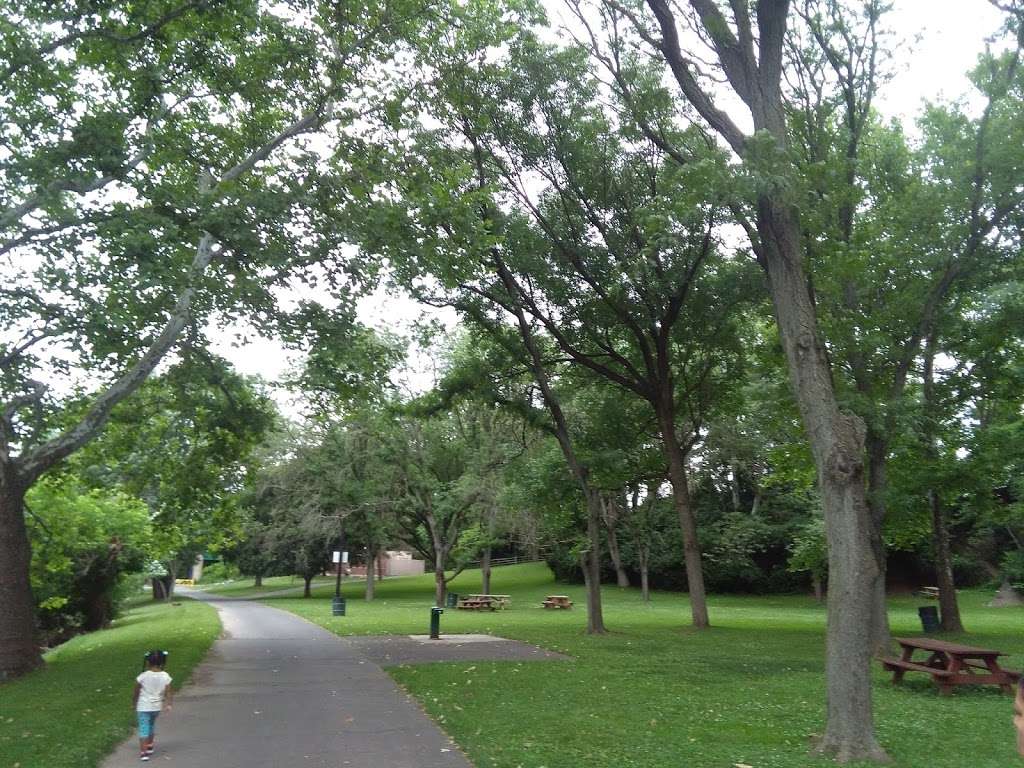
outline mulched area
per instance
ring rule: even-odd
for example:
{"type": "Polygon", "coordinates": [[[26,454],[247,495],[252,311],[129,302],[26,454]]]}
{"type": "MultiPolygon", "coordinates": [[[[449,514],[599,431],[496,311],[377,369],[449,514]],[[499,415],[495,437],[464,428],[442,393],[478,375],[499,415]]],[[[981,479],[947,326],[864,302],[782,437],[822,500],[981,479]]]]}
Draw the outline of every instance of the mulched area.
{"type": "Polygon", "coordinates": [[[441,662],[484,661],[569,661],[571,657],[542,649],[526,643],[483,635],[442,635],[441,640],[430,640],[423,636],[388,635],[384,636],[352,636],[341,638],[343,642],[349,645],[368,660],[383,667],[441,662]]]}

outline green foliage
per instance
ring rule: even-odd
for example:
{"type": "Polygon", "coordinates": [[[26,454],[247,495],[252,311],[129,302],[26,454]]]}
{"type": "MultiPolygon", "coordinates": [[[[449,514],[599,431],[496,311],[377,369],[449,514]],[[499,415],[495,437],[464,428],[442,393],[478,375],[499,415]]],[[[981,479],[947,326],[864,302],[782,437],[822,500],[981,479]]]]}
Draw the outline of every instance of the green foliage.
{"type": "Polygon", "coordinates": [[[40,627],[48,643],[59,642],[78,632],[100,629],[116,615],[119,583],[126,572],[139,572],[152,551],[153,533],[146,505],[122,492],[106,490],[89,490],[71,477],[40,482],[28,495],[27,503],[31,512],[28,523],[33,555],[31,573],[33,593],[37,602],[40,627]]]}
{"type": "Polygon", "coordinates": [[[223,582],[236,579],[241,576],[241,571],[232,563],[222,561],[213,562],[203,567],[201,578],[201,583],[205,584],[223,582]]]}
{"type": "Polygon", "coordinates": [[[224,547],[232,540],[237,523],[239,496],[249,481],[254,450],[277,419],[276,408],[259,382],[248,380],[233,371],[224,360],[193,351],[162,375],[147,382],[132,400],[116,408],[104,436],[84,449],[74,462],[81,475],[96,487],[123,487],[146,502],[153,519],[153,555],[177,572],[190,566],[198,553],[224,547]]]}
{"type": "Polygon", "coordinates": [[[821,582],[826,581],[828,574],[828,551],[823,518],[815,517],[806,523],[794,539],[791,546],[791,554],[788,567],[792,571],[809,573],[812,577],[821,582]]]}

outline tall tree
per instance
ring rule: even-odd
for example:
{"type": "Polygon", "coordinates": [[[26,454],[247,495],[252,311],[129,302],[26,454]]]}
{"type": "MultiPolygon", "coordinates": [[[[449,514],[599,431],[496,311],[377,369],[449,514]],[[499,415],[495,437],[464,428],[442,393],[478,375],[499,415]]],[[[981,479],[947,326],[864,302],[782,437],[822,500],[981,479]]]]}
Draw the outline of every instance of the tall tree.
{"type": "MultiPolygon", "coordinates": [[[[587,586],[588,633],[599,634],[605,633],[600,587],[601,522],[602,514],[600,488],[594,483],[588,457],[580,451],[578,422],[563,406],[563,395],[573,390],[572,384],[567,385],[550,346],[527,319],[525,311],[508,292],[508,284],[494,280],[483,291],[475,282],[458,283],[456,291],[438,296],[419,291],[420,300],[456,307],[469,320],[472,333],[481,337],[476,346],[479,354],[467,366],[456,372],[455,388],[475,389],[478,397],[501,406],[517,416],[526,424],[553,437],[579,493],[572,501],[583,504],[585,540],[578,548],[587,586]],[[515,324],[510,330],[507,320],[515,324]]],[[[487,270],[502,263],[498,252],[492,248],[482,266],[487,270]]],[[[431,258],[420,263],[441,266],[431,258]]]]}
{"type": "MultiPolygon", "coordinates": [[[[618,30],[631,28],[655,58],[662,62],[701,123],[720,138],[739,161],[737,168],[751,183],[737,186],[727,205],[747,234],[756,258],[766,273],[793,388],[817,467],[829,545],[830,577],[826,666],[827,682],[827,725],[817,749],[843,761],[886,758],[874,732],[870,686],[873,608],[883,575],[873,550],[874,525],[864,487],[864,423],[859,417],[841,408],[834,387],[830,361],[808,285],[799,202],[800,170],[792,155],[792,122],[783,87],[787,28],[791,20],[790,0],[761,0],[755,4],[730,2],[727,9],[713,0],[691,0],[681,6],[662,0],[646,0],[643,7],[606,0],[600,4],[610,34],[607,49],[594,34],[595,46],[615,78],[622,100],[629,106],[636,88],[621,63],[629,54],[618,30]],[[700,71],[695,60],[711,58],[729,94],[744,113],[740,119],[719,106],[722,95],[700,71]],[[693,24],[693,41],[704,50],[690,52],[686,24],[693,24]]],[[[682,165],[692,163],[693,157],[639,109],[629,113],[646,134],[682,165]]]]}
{"type": "Polygon", "coordinates": [[[580,48],[557,52],[525,34],[512,43],[508,62],[488,62],[450,72],[443,95],[450,110],[451,131],[460,131],[472,149],[481,188],[489,187],[520,212],[520,220],[490,224],[494,235],[516,244],[503,250],[502,261],[523,310],[570,360],[645,402],[656,417],[683,536],[693,624],[700,628],[708,624],[701,554],[687,479],[687,454],[697,440],[708,412],[736,378],[739,345],[735,333],[743,302],[751,292],[744,274],[745,262],[717,258],[718,160],[697,132],[677,139],[702,160],[684,168],[666,160],[657,145],[626,130],[617,130],[598,103],[598,85],[580,48]]]}
{"type": "MultiPolygon", "coordinates": [[[[959,107],[929,106],[918,123],[923,139],[915,148],[897,128],[881,126],[870,110],[886,51],[878,46],[883,3],[868,3],[860,14],[835,2],[803,3],[800,14],[818,57],[809,52],[793,57],[795,99],[802,115],[795,133],[810,202],[804,206],[805,243],[817,306],[835,358],[840,401],[865,419],[868,499],[874,523],[874,552],[884,573],[886,554],[883,538],[889,489],[888,463],[899,436],[901,414],[913,409],[912,383],[921,376],[927,339],[955,316],[961,295],[996,277],[1013,240],[1014,222],[1024,202],[1016,183],[1022,162],[1019,58],[1021,38],[1012,21],[1009,30],[1015,38],[1007,54],[987,54],[971,77],[986,105],[978,118],[964,114],[959,107]],[[835,81],[835,89],[822,89],[821,81],[835,81]]],[[[882,650],[889,641],[883,581],[875,602],[874,645],[882,650]]],[[[956,597],[951,584],[940,584],[942,598],[952,616],[956,597]]]]}
{"type": "Polygon", "coordinates": [[[390,56],[425,5],[415,1],[345,7],[311,0],[289,19],[257,3],[163,0],[144,4],[18,2],[6,5],[0,32],[2,105],[0,112],[6,149],[0,161],[0,253],[17,260],[0,289],[0,386],[0,614],[0,678],[21,674],[40,664],[28,574],[30,556],[23,511],[24,494],[43,475],[99,434],[115,406],[133,394],[187,330],[198,338],[206,317],[229,317],[247,305],[265,320],[274,306],[271,286],[310,262],[329,262],[345,228],[330,214],[342,189],[334,169],[323,165],[314,149],[299,146],[296,138],[332,123],[351,125],[366,106],[355,85],[379,70],[371,64],[390,56]],[[66,386],[44,386],[66,373],[66,386]]]}

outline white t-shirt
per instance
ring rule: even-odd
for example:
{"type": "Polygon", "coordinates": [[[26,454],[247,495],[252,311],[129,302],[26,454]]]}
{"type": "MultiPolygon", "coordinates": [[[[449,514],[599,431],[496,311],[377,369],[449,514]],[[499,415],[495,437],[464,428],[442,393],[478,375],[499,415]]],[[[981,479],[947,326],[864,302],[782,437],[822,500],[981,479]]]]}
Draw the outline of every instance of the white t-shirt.
{"type": "Polygon", "coordinates": [[[164,671],[145,670],[135,679],[140,686],[140,690],[136,710],[142,712],[161,711],[163,704],[164,694],[172,679],[170,675],[164,671]]]}

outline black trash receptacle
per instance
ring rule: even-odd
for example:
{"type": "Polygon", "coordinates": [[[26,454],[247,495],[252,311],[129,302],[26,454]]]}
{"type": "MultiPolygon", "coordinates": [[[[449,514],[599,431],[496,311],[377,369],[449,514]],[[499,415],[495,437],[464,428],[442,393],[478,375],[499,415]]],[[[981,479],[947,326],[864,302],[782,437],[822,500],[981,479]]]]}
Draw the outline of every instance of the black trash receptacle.
{"type": "Polygon", "coordinates": [[[439,607],[431,607],[430,628],[430,639],[440,639],[439,635],[440,623],[440,615],[443,613],[444,609],[439,607]]]}
{"type": "Polygon", "coordinates": [[[937,632],[940,628],[939,612],[937,606],[921,606],[918,610],[922,626],[924,632],[937,632]]]}
{"type": "Polygon", "coordinates": [[[445,607],[450,608],[456,608],[457,606],[459,597],[458,594],[449,591],[446,595],[445,607]]]}
{"type": "Polygon", "coordinates": [[[332,614],[335,616],[342,616],[346,615],[346,599],[342,596],[337,596],[332,599],[332,614]]]}

